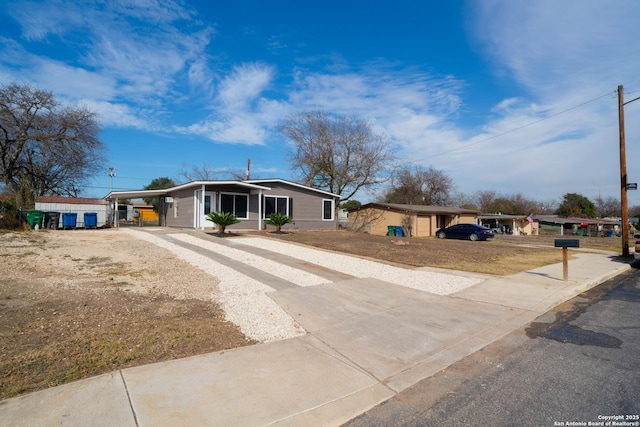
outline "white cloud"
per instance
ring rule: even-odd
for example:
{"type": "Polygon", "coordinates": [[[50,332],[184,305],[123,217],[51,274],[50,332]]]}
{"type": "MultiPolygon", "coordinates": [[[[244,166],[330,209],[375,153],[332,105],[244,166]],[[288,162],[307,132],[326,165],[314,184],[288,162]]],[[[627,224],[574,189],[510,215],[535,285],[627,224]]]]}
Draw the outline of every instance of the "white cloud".
{"type": "MultiPolygon", "coordinates": [[[[59,93],[75,91],[77,97],[88,97],[132,105],[137,102],[142,109],[155,108],[161,113],[163,106],[183,97],[183,93],[189,92],[190,84],[198,84],[198,91],[206,93],[212,77],[206,66],[207,57],[206,49],[216,31],[193,20],[195,12],[185,7],[182,3],[168,0],[149,0],[100,2],[88,0],[75,2],[54,0],[50,2],[15,2],[9,13],[22,25],[24,39],[31,41],[42,42],[55,47],[51,54],[64,59],[65,64],[49,59],[47,50],[40,54],[24,54],[14,59],[16,74],[24,72],[26,67],[31,80],[59,93]],[[180,23],[180,31],[175,23],[180,23]]],[[[18,40],[2,41],[25,53],[18,40]]],[[[9,64],[13,61],[2,54],[2,63],[9,64]]]]}
{"type": "Polygon", "coordinates": [[[219,93],[216,101],[232,111],[249,108],[269,85],[273,78],[273,68],[264,64],[250,63],[234,67],[231,73],[223,79],[219,85],[219,93]]]}
{"type": "Polygon", "coordinates": [[[597,0],[541,0],[533,2],[498,0],[487,0],[480,2],[469,2],[471,19],[474,24],[474,33],[481,44],[481,49],[494,59],[498,67],[507,68],[509,77],[530,89],[532,93],[552,99],[558,99],[568,92],[579,90],[583,98],[598,94],[607,88],[614,89],[616,85],[630,79],[637,82],[636,72],[626,65],[631,58],[638,58],[640,47],[637,43],[628,43],[634,35],[640,10],[640,2],[625,0],[615,0],[604,2],[597,0]]]}
{"type": "Polygon", "coordinates": [[[141,117],[144,111],[127,105],[89,99],[80,99],[79,103],[86,106],[92,111],[96,112],[103,127],[112,127],[142,129],[150,129],[153,119],[141,117]]]}

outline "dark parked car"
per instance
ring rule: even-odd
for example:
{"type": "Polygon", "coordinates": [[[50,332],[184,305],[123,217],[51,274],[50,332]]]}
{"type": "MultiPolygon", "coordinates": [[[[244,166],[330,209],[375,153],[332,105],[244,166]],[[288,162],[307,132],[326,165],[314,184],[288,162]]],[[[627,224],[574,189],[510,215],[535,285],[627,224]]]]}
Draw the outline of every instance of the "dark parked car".
{"type": "Polygon", "coordinates": [[[494,233],[489,228],[475,224],[457,224],[452,226],[438,230],[436,236],[441,239],[447,238],[460,239],[468,239],[473,241],[484,240],[494,237],[494,233]]]}

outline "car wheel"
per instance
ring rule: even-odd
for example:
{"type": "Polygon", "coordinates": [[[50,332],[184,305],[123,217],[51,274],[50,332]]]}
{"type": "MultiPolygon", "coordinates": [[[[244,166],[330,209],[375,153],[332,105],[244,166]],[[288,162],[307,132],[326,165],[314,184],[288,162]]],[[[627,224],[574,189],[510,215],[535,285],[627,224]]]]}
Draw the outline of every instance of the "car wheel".
{"type": "Polygon", "coordinates": [[[472,241],[476,241],[478,240],[478,236],[474,233],[472,233],[471,235],[470,233],[469,239],[472,241]]]}
{"type": "Polygon", "coordinates": [[[444,239],[446,238],[446,234],[445,233],[441,231],[442,232],[437,233],[437,237],[440,239],[444,239]]]}

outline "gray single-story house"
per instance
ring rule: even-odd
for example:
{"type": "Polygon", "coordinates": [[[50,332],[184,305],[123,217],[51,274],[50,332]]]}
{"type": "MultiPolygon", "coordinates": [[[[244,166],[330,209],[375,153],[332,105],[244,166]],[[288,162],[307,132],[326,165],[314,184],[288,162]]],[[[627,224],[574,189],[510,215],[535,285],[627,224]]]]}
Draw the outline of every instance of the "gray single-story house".
{"type": "Polygon", "coordinates": [[[161,226],[201,229],[216,227],[213,223],[207,220],[207,215],[211,212],[232,212],[241,222],[227,228],[261,230],[266,228],[265,221],[271,213],[281,213],[292,218],[294,223],[284,227],[303,229],[336,229],[336,209],[340,196],[332,193],[281,179],[256,179],[258,180],[195,181],[162,190],[112,191],[104,198],[112,204],[112,211],[117,213],[119,200],[152,197],[159,197],[159,221],[161,226]]]}

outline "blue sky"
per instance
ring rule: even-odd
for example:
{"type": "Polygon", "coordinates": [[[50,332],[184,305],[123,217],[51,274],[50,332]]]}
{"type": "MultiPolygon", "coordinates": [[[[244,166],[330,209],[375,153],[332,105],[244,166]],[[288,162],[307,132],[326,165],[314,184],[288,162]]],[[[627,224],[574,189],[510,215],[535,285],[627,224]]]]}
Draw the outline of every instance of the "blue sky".
{"type": "MultiPolygon", "coordinates": [[[[139,189],[160,175],[179,179],[181,170],[193,167],[243,171],[250,157],[252,177],[296,179],[286,160],[287,144],[275,130],[277,123],[292,113],[313,109],[358,116],[392,141],[402,164],[431,166],[451,176],[458,192],[470,194],[480,190],[494,190],[502,194],[520,193],[539,201],[558,201],[569,191],[590,197],[619,197],[619,171],[617,85],[625,85],[625,101],[640,96],[640,48],[635,27],[640,20],[640,2],[633,0],[554,0],[400,1],[393,3],[371,0],[307,2],[282,1],[152,0],[4,1],[0,5],[0,83],[29,83],[53,91],[63,102],[82,103],[100,114],[108,160],[103,175],[96,178],[83,195],[101,197],[109,191],[108,166],[117,167],[113,189],[139,189]]],[[[640,181],[640,100],[625,107],[629,183],[640,181]]],[[[629,191],[629,205],[640,205],[638,192],[629,191]]],[[[376,194],[360,194],[358,198],[366,202],[376,194]]]]}

